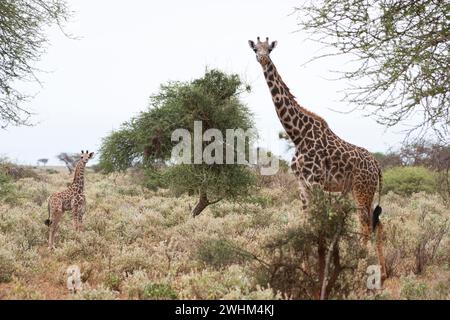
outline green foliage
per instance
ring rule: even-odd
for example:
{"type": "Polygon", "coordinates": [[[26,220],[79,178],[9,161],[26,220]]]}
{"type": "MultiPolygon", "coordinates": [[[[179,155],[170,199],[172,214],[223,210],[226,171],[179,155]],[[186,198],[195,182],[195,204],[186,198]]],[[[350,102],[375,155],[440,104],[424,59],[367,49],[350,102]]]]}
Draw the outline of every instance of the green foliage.
{"type": "Polygon", "coordinates": [[[141,298],[145,299],[162,300],[173,300],[178,298],[178,295],[170,285],[165,283],[148,283],[144,288],[141,298]]]}
{"type": "Polygon", "coordinates": [[[408,300],[412,300],[423,299],[426,297],[427,292],[427,288],[426,284],[414,281],[414,279],[409,278],[405,278],[402,282],[401,292],[401,296],[408,300]]]}
{"type": "Polygon", "coordinates": [[[164,172],[161,170],[155,170],[154,168],[150,168],[145,171],[145,175],[146,177],[144,185],[149,189],[155,191],[159,188],[164,188],[168,187],[167,182],[165,178],[164,172]]]}
{"type": "MultiPolygon", "coordinates": [[[[246,165],[205,164],[191,165],[168,165],[172,155],[172,149],[178,142],[171,142],[172,132],[177,129],[186,129],[190,132],[193,143],[194,121],[201,121],[203,132],[209,129],[218,129],[222,134],[224,139],[223,148],[225,156],[226,144],[226,129],[233,129],[238,128],[245,131],[253,128],[253,122],[249,110],[239,99],[240,93],[250,89],[241,82],[237,75],[228,75],[218,70],[208,70],[203,77],[189,82],[171,82],[161,86],[159,93],[151,97],[150,108],[124,124],[120,130],[113,133],[104,139],[100,151],[100,166],[104,172],[123,171],[130,167],[139,166],[146,168],[147,180],[145,185],[149,188],[154,190],[161,187],[169,187],[177,196],[183,193],[198,194],[205,198],[199,213],[208,205],[225,198],[236,200],[247,194],[256,182],[254,175],[246,165]]],[[[209,143],[202,142],[203,147],[209,143]]]]}
{"type": "Polygon", "coordinates": [[[378,161],[381,163],[382,163],[386,156],[384,153],[380,152],[373,152],[372,154],[376,159],[378,161]]]}
{"type": "MultiPolygon", "coordinates": [[[[342,266],[346,265],[349,270],[355,270],[361,254],[360,250],[354,250],[359,247],[359,239],[351,236],[353,205],[348,199],[326,193],[316,188],[313,193],[308,211],[304,220],[287,228],[267,242],[265,247],[271,259],[257,273],[256,277],[260,284],[269,283],[271,287],[290,297],[298,299],[316,299],[321,296],[322,280],[325,276],[325,265],[329,264],[331,270],[327,276],[328,280],[325,293],[325,298],[332,296],[337,298],[347,296],[351,291],[345,277],[342,266]],[[342,248],[353,248],[344,256],[341,252],[342,248]],[[332,260],[327,260],[332,256],[332,260]]],[[[351,279],[356,282],[361,280],[351,279]]]]}
{"type": "Polygon", "coordinates": [[[207,192],[208,201],[213,202],[225,198],[237,201],[248,196],[256,183],[256,176],[246,167],[242,165],[203,165],[178,165],[168,168],[164,174],[164,178],[167,184],[175,194],[189,193],[194,194],[204,190],[207,192]]]}
{"type": "Polygon", "coordinates": [[[247,198],[247,203],[255,204],[261,206],[262,208],[266,208],[272,205],[273,205],[274,200],[273,198],[266,195],[256,195],[247,198]]]}
{"type": "Polygon", "coordinates": [[[123,171],[134,165],[135,160],[139,157],[139,153],[137,152],[137,148],[133,133],[130,129],[124,127],[118,131],[110,133],[110,135],[103,139],[101,147],[99,151],[100,153],[100,160],[98,166],[101,170],[107,173],[115,171],[123,171]]]}
{"type": "Polygon", "coordinates": [[[10,178],[7,175],[0,171],[0,200],[5,202],[6,203],[14,203],[15,201],[15,189],[10,178]]]}
{"type": "Polygon", "coordinates": [[[121,277],[115,273],[110,273],[112,272],[108,273],[104,281],[104,285],[109,289],[115,291],[119,291],[121,282],[121,277]]]}
{"type": "Polygon", "coordinates": [[[229,241],[224,239],[208,239],[200,245],[197,249],[197,259],[208,265],[218,268],[242,261],[247,258],[243,253],[236,249],[236,246],[229,241]]]}
{"type": "Polygon", "coordinates": [[[410,195],[422,191],[430,194],[436,192],[436,183],[435,174],[431,171],[423,167],[394,167],[387,170],[383,173],[383,185],[382,192],[387,193],[390,191],[402,195],[410,195]]]}
{"type": "Polygon", "coordinates": [[[218,70],[208,70],[203,77],[189,82],[171,82],[161,86],[160,91],[151,97],[149,109],[123,124],[120,130],[112,133],[104,139],[100,151],[100,166],[105,172],[120,171],[136,165],[141,165],[148,167],[163,163],[170,159],[172,148],[177,143],[171,141],[172,132],[177,129],[188,129],[192,134],[195,121],[202,121],[203,130],[214,128],[220,130],[225,137],[225,129],[240,128],[244,130],[252,128],[253,124],[249,110],[239,99],[239,93],[250,89],[244,85],[237,75],[228,75],[218,70]]]}

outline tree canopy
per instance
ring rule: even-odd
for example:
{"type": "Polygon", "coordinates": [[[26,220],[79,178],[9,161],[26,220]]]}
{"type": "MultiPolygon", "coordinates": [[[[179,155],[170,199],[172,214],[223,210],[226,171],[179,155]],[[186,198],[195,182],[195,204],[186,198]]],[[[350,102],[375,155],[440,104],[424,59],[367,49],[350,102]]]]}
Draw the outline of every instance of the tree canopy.
{"type": "Polygon", "coordinates": [[[346,92],[345,99],[374,116],[379,123],[389,126],[404,124],[408,126],[407,137],[423,136],[431,128],[440,140],[448,143],[450,139],[450,73],[448,72],[450,63],[450,29],[449,25],[450,1],[432,0],[405,1],[401,0],[322,0],[318,1],[305,1],[297,10],[300,28],[310,32],[312,39],[335,49],[323,56],[339,54],[353,54],[357,66],[350,70],[341,70],[343,78],[349,79],[352,85],[346,92]]]}
{"type": "MultiPolygon", "coordinates": [[[[149,176],[148,187],[157,187],[163,184],[177,194],[187,193],[199,195],[199,202],[193,210],[194,215],[199,214],[206,206],[224,199],[236,199],[248,193],[249,189],[254,183],[253,174],[246,165],[217,163],[208,164],[203,161],[197,164],[187,163],[175,164],[171,162],[172,150],[179,142],[172,141],[172,133],[178,129],[186,129],[194,142],[194,121],[202,121],[202,134],[209,129],[217,129],[223,135],[220,141],[200,141],[203,151],[210,142],[219,142],[225,153],[227,143],[235,145],[235,141],[226,141],[226,129],[241,129],[245,131],[253,128],[252,116],[247,107],[240,99],[240,94],[251,89],[240,81],[239,75],[229,75],[217,70],[208,70],[203,77],[187,82],[170,82],[161,86],[159,92],[151,97],[149,109],[123,124],[121,128],[104,138],[100,151],[99,167],[105,172],[122,171],[134,166],[146,169],[149,176]]],[[[194,145],[188,146],[193,151],[194,145]]],[[[235,149],[233,159],[237,156],[235,149]]],[[[194,158],[194,151],[190,156],[194,158]]],[[[248,158],[248,147],[246,150],[248,158]]]]}
{"type": "Polygon", "coordinates": [[[61,25],[69,16],[69,12],[64,0],[1,0],[0,5],[0,127],[5,127],[10,124],[15,125],[27,124],[31,114],[23,105],[29,96],[16,88],[17,81],[39,81],[35,75],[36,69],[33,64],[39,60],[44,51],[47,40],[45,28],[54,24],[61,25]]]}

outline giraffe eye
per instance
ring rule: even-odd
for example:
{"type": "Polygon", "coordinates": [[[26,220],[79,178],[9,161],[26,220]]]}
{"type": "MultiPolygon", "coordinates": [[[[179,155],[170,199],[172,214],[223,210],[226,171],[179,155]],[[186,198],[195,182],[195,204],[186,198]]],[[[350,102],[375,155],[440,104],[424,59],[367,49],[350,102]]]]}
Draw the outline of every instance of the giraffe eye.
{"type": "Polygon", "coordinates": [[[253,50],[256,54],[257,50],[257,49],[253,49],[253,50]]]}

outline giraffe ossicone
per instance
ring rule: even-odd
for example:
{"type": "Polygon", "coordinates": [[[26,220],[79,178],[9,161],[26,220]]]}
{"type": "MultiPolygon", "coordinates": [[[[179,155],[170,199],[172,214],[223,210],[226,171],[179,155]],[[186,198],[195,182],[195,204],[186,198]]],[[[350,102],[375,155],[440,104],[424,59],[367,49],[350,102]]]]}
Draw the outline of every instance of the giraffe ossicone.
{"type": "Polygon", "coordinates": [[[252,39],[248,41],[250,48],[255,52],[257,60],[262,67],[265,79],[269,88],[278,118],[287,134],[295,146],[295,154],[292,160],[291,167],[299,182],[300,197],[304,208],[308,207],[312,189],[318,187],[325,191],[338,192],[345,194],[351,192],[357,209],[364,240],[366,243],[372,229],[376,234],[376,247],[383,278],[387,277],[382,246],[382,239],[383,227],[379,217],[381,213],[380,196],[382,177],[381,167],[373,155],[365,149],[347,142],[336,135],[330,128],[327,122],[321,117],[299,105],[290,90],[284,82],[271,59],[270,54],[277,45],[277,41],[269,42],[268,38],[262,42],[258,36],[256,44],[252,39]],[[378,204],[374,211],[372,207],[377,188],[379,193],[378,204]]]}
{"type": "Polygon", "coordinates": [[[84,193],[84,173],[87,162],[94,156],[93,152],[89,153],[89,151],[84,152],[82,149],[80,157],[75,168],[73,182],[65,190],[52,194],[48,199],[48,219],[44,222],[49,228],[49,237],[48,244],[49,248],[54,248],[54,239],[59,227],[59,224],[62,214],[66,211],[72,210],[73,223],[76,230],[79,231],[82,229],[82,219],[86,209],[86,201],[84,193]]]}

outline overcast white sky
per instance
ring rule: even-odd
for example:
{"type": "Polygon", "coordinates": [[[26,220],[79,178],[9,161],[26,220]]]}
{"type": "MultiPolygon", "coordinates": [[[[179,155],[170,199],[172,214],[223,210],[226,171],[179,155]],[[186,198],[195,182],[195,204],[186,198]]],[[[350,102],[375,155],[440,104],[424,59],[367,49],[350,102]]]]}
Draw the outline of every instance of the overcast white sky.
{"type": "Polygon", "coordinates": [[[44,85],[33,91],[36,95],[29,105],[37,114],[33,119],[37,124],[33,127],[12,127],[0,132],[0,154],[23,164],[35,164],[38,158],[49,158],[51,166],[59,164],[54,155],[62,151],[77,152],[84,148],[97,152],[102,138],[138,112],[147,108],[149,96],[157,91],[160,84],[172,80],[190,80],[203,74],[207,66],[239,74],[251,84],[253,91],[243,97],[255,115],[257,127],[263,140],[262,145],[280,154],[285,150],[277,139],[281,126],[275,112],[261,69],[247,43],[247,39],[269,36],[271,40],[278,40],[278,47],[272,52],[272,58],[280,73],[300,104],[325,118],[331,127],[341,138],[372,151],[384,151],[402,141],[402,135],[376,124],[374,120],[363,117],[362,113],[339,114],[329,109],[348,110],[349,106],[339,101],[339,91],[347,87],[345,82],[326,80],[332,76],[329,70],[340,68],[345,61],[341,58],[332,58],[309,64],[305,67],[300,66],[317,53],[318,45],[304,41],[305,35],[297,32],[296,16],[291,14],[298,1],[252,1],[232,0],[219,2],[194,0],[187,1],[101,0],[68,0],[69,5],[75,13],[65,30],[81,39],[77,40],[68,39],[56,28],[50,30],[50,44],[38,67],[50,72],[39,75],[44,85]]]}

